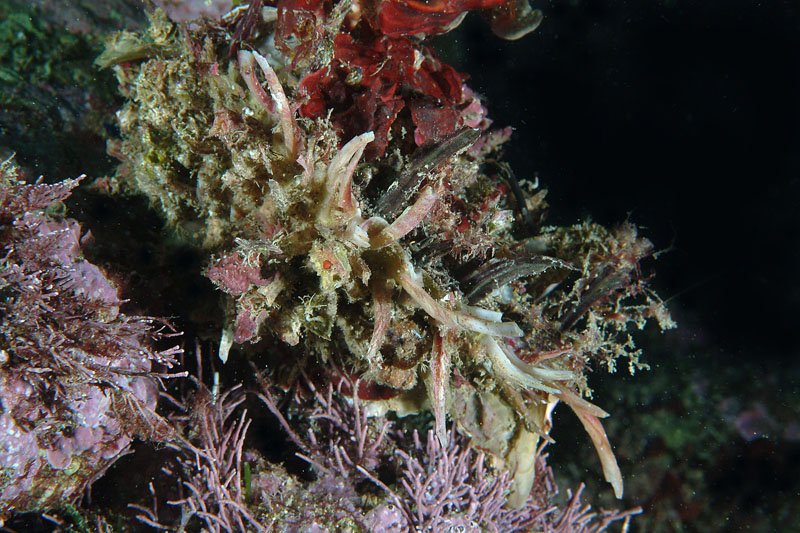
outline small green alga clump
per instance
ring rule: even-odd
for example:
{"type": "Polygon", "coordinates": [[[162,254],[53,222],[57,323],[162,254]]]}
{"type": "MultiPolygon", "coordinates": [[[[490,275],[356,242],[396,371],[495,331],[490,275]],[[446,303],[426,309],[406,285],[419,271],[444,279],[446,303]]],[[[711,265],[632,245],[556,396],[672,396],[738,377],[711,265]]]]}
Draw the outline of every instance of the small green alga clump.
{"type": "Polygon", "coordinates": [[[118,97],[112,75],[96,71],[91,59],[98,54],[102,46],[102,37],[97,35],[78,35],[46,22],[35,8],[13,2],[0,4],[0,114],[0,157],[7,157],[17,151],[19,164],[35,167],[37,173],[46,175],[95,174],[105,172],[110,166],[110,160],[103,151],[106,126],[111,124],[112,110],[118,97]]]}
{"type": "MultiPolygon", "coordinates": [[[[378,134],[369,129],[347,139],[328,117],[299,118],[296,112],[307,100],[302,88],[321,80],[332,54],[323,49],[318,60],[295,65],[280,44],[279,19],[262,20],[254,51],[243,50],[229,59],[231,28],[224,25],[175,26],[157,11],[147,32],[118,34],[97,63],[113,67],[127,101],[118,114],[122,139],[109,147],[123,161],[112,187],[146,195],[164,216],[169,232],[210,256],[206,274],[227,296],[227,323],[220,325],[220,357],[226,361],[230,348],[268,338],[303,347],[321,361],[332,361],[370,384],[370,413],[433,411],[437,439],[446,443],[448,416],[480,447],[502,459],[516,474],[511,502],[520,505],[531,491],[538,441],[547,437],[553,405],[564,400],[578,416],[601,456],[604,474],[620,497],[622,478],[600,421],[607,413],[581,398],[590,392],[584,371],[593,362],[613,368],[618,357],[628,358],[631,371],[642,366],[628,330],[655,318],[663,329],[673,327],[669,314],[640,274],[640,261],[652,255],[652,245],[628,222],[612,230],[587,222],[570,227],[543,227],[545,193],[532,188],[527,196],[509,171],[488,159],[508,137],[508,132],[491,130],[480,100],[464,85],[453,91],[462,101],[435,100],[421,83],[400,93],[410,104],[421,98],[432,117],[456,115],[456,131],[416,148],[420,127],[435,131],[418,107],[397,115],[386,136],[387,149],[367,155],[378,134]]],[[[385,49],[412,51],[414,73],[462,81],[457,74],[443,69],[427,46],[404,39],[385,49]]],[[[334,12],[320,26],[355,40],[359,34],[337,29],[342,13],[334,12]]],[[[353,78],[348,90],[366,92],[371,81],[353,78]]]]}

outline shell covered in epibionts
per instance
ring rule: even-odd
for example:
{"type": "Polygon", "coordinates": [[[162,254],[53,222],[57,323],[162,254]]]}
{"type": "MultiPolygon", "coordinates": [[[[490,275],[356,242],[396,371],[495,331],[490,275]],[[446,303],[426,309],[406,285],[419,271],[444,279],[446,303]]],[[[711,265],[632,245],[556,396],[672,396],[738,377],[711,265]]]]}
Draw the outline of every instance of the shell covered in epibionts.
{"type": "Polygon", "coordinates": [[[117,188],[147,195],[176,236],[208,254],[207,276],[226,296],[227,322],[220,334],[220,356],[226,360],[234,348],[272,340],[302,347],[318,361],[330,361],[371,386],[358,390],[372,413],[432,411],[437,439],[446,442],[448,418],[480,448],[507,461],[517,472],[514,490],[524,498],[531,486],[537,442],[549,432],[553,405],[562,400],[577,414],[598,450],[607,479],[621,495],[621,477],[599,419],[608,414],[581,397],[590,390],[583,370],[593,361],[613,367],[621,356],[633,371],[642,365],[627,329],[655,318],[664,329],[673,325],[659,298],[646,287],[639,263],[652,254],[652,246],[628,222],[612,230],[587,221],[570,227],[544,227],[545,192],[529,181],[518,179],[497,157],[511,129],[494,130],[479,97],[465,85],[463,76],[439,60],[429,47],[404,35],[382,34],[369,14],[355,13],[347,1],[330,6],[312,1],[264,13],[253,25],[255,36],[229,54],[227,44],[237,22],[176,28],[162,14],[155,14],[147,34],[121,36],[109,45],[102,62],[114,68],[127,101],[119,114],[122,141],[110,147],[123,162],[115,181],[117,188]],[[305,20],[306,33],[288,24],[293,18],[305,20]]]}

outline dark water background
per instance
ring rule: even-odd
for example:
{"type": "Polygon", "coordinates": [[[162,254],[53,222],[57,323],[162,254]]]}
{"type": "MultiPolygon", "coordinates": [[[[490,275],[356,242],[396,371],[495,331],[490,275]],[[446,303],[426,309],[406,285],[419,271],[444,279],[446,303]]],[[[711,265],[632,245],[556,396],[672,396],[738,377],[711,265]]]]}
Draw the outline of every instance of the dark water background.
{"type": "MultiPolygon", "coordinates": [[[[457,31],[436,41],[443,56],[471,75],[470,86],[485,96],[496,126],[512,125],[516,130],[505,155],[519,177],[541,179],[551,205],[549,223],[563,225],[588,217],[610,226],[629,217],[659,249],[672,248],[651,266],[657,274],[652,284],[667,302],[680,328],[664,335],[654,333],[638,336],[653,371],[629,377],[626,372],[590,376],[597,403],[613,413],[606,425],[626,481],[626,504],[644,506],[647,517],[633,522],[631,531],[800,531],[796,518],[800,496],[800,351],[797,332],[800,309],[800,60],[800,6],[797,2],[711,1],[640,1],[577,1],[533,2],[546,16],[538,31],[515,43],[498,40],[479,16],[471,15],[457,31]]],[[[601,479],[597,462],[578,424],[558,410],[550,461],[563,487],[587,480],[596,505],[615,505],[601,479]]]]}
{"type": "Polygon", "coordinates": [[[517,130],[506,156],[521,177],[537,173],[550,192],[551,224],[567,224],[585,215],[609,225],[627,217],[644,227],[658,248],[675,247],[659,261],[656,285],[681,313],[699,314],[714,343],[736,358],[765,357],[780,359],[797,355],[796,314],[800,307],[800,285],[795,278],[800,270],[800,4],[795,2],[607,1],[533,3],[546,13],[540,29],[518,42],[505,42],[494,37],[478,16],[471,16],[455,38],[462,49],[463,68],[471,75],[471,85],[486,97],[497,126],[512,125],[517,130]]]}

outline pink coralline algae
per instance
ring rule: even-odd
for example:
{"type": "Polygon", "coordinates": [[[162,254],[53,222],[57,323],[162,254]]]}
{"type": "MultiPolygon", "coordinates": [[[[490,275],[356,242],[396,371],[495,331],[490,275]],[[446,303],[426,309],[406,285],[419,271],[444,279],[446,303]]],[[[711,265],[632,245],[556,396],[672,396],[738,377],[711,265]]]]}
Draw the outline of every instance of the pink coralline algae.
{"type": "Polygon", "coordinates": [[[0,304],[0,460],[0,522],[12,512],[47,509],[77,500],[84,489],[128,449],[133,437],[157,431],[154,410],[158,396],[155,367],[171,367],[176,350],[155,351],[150,343],[162,335],[153,319],[121,314],[118,292],[100,268],[82,258],[80,226],[73,220],[52,218],[42,211],[66,198],[80,180],[68,180],[52,185],[22,183],[10,161],[4,162],[0,168],[0,244],[2,251],[0,282],[3,298],[0,304]]]}
{"type": "MultiPolygon", "coordinates": [[[[335,523],[335,530],[343,530],[343,524],[354,523],[368,531],[392,532],[427,531],[510,532],[515,531],[602,532],[610,523],[627,518],[641,510],[590,512],[589,506],[580,506],[578,491],[563,508],[552,504],[557,490],[543,456],[539,455],[535,464],[537,485],[517,509],[506,500],[513,484],[511,472],[489,466],[491,459],[453,429],[446,445],[442,444],[432,430],[421,436],[418,431],[402,432],[389,421],[367,417],[366,403],[354,396],[351,401],[347,396],[360,388],[360,383],[341,378],[336,387],[328,383],[326,391],[319,391],[310,380],[303,384],[313,400],[303,399],[303,391],[295,391],[291,411],[298,409],[311,424],[306,434],[295,431],[279,409],[267,383],[262,377],[259,396],[289,434],[291,440],[302,450],[296,455],[309,463],[318,477],[309,490],[336,496],[341,522],[335,523]],[[384,492],[384,502],[364,513],[357,503],[357,485],[369,482],[384,492]],[[396,479],[396,489],[389,488],[378,476],[378,470],[384,479],[396,479]]],[[[327,525],[313,531],[331,531],[332,524],[316,514],[326,512],[309,506],[288,531],[306,531],[303,527],[327,525]]],[[[272,499],[272,505],[280,505],[280,499],[272,499]]]]}

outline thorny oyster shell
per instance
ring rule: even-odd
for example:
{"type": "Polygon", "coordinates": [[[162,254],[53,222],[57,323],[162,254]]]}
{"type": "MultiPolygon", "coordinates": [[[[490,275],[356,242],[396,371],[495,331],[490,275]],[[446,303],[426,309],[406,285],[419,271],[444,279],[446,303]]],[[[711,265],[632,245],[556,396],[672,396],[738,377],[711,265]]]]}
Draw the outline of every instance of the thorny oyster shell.
{"type": "Polygon", "coordinates": [[[589,390],[584,371],[591,360],[613,367],[618,357],[628,358],[631,371],[642,366],[627,330],[655,317],[663,329],[674,326],[668,312],[640,274],[640,261],[652,254],[652,245],[628,222],[611,231],[588,221],[569,227],[543,227],[544,191],[526,196],[511,173],[490,160],[509,133],[490,130],[483,106],[458,75],[445,69],[428,47],[404,36],[366,36],[372,23],[340,5],[331,12],[314,11],[313,49],[294,33],[281,37],[281,18],[261,24],[259,37],[230,58],[225,55],[230,29],[219,25],[174,26],[157,12],[148,35],[137,37],[135,54],[112,44],[103,61],[114,68],[128,101],[119,113],[122,143],[111,148],[124,162],[116,178],[116,186],[147,195],[177,236],[209,253],[208,277],[229,296],[229,322],[222,336],[220,355],[227,358],[229,348],[271,337],[293,345],[303,344],[308,351],[382,387],[383,397],[370,398],[392,409],[432,409],[437,437],[444,443],[448,415],[483,448],[517,468],[517,502],[530,487],[538,439],[547,436],[553,406],[563,400],[577,414],[595,444],[607,479],[621,498],[622,479],[599,419],[608,414],[581,398],[589,390]],[[389,118],[346,138],[342,122],[357,105],[372,106],[377,118],[386,102],[392,103],[389,118]],[[410,52],[410,64],[387,57],[358,56],[376,67],[359,77],[340,54],[371,50],[382,41],[382,50],[410,52]],[[447,96],[434,92],[429,81],[407,82],[418,75],[451,83],[447,96]],[[319,88],[327,109],[307,106],[311,92],[319,88]],[[380,134],[385,149],[365,154],[380,134]],[[445,115],[453,122],[442,132],[436,122],[445,115]],[[483,405],[480,419],[469,403],[483,405]],[[404,71],[377,73],[387,65],[404,71]],[[409,408],[420,395],[428,400],[409,408]]]}

